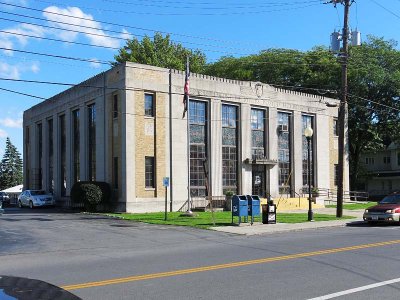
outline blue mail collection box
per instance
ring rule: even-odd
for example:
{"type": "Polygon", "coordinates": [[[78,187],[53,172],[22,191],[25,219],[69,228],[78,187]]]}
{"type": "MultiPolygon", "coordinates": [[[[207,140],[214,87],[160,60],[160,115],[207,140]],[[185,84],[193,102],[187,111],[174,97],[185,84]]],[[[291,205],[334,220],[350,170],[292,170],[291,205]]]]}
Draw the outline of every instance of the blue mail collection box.
{"type": "Polygon", "coordinates": [[[248,214],[251,218],[251,226],[254,222],[254,217],[260,215],[260,200],[259,196],[255,195],[247,195],[248,205],[248,214]]]}
{"type": "Polygon", "coordinates": [[[232,224],[233,222],[233,217],[235,216],[239,217],[239,225],[241,221],[241,217],[246,217],[247,219],[248,213],[248,201],[246,196],[244,195],[234,195],[232,198],[232,224]]]}
{"type": "Polygon", "coordinates": [[[247,195],[248,205],[248,215],[253,217],[255,216],[259,216],[260,214],[260,199],[258,195],[247,195]]]}

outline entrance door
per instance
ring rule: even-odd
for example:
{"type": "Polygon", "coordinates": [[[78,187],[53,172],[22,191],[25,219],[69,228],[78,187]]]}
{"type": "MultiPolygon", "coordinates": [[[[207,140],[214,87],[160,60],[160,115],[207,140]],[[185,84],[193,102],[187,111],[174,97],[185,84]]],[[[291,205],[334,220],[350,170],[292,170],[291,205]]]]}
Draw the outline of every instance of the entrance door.
{"type": "Polygon", "coordinates": [[[265,166],[263,165],[253,165],[252,168],[252,194],[254,195],[258,195],[261,197],[266,197],[266,173],[265,166]]]}

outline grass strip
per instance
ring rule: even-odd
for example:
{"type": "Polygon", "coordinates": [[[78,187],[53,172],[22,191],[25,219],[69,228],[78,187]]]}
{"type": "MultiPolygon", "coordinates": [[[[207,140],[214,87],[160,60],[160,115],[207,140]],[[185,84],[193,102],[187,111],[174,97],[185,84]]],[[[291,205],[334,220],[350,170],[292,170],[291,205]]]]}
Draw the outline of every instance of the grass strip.
{"type": "MultiPolygon", "coordinates": [[[[167,221],[164,221],[164,212],[158,212],[156,213],[144,213],[140,214],[118,213],[107,214],[107,215],[127,220],[153,224],[184,226],[188,226],[197,228],[208,229],[214,226],[211,212],[194,212],[194,217],[181,216],[180,212],[169,212],[167,221]]],[[[307,217],[307,213],[277,213],[277,223],[299,223],[308,222],[307,217]]],[[[215,226],[232,226],[232,221],[231,212],[214,212],[215,226]]],[[[314,219],[316,222],[321,221],[329,221],[343,219],[350,219],[355,217],[343,216],[343,218],[338,218],[334,215],[322,214],[314,214],[314,219]]],[[[261,217],[255,217],[255,223],[261,223],[261,217]]],[[[238,223],[238,218],[234,216],[234,223],[238,223]]]]}
{"type": "MultiPolygon", "coordinates": [[[[372,206],[377,205],[377,202],[368,202],[364,203],[347,203],[343,204],[343,209],[352,210],[366,209],[367,208],[372,206]]],[[[326,205],[327,208],[336,208],[336,204],[334,205],[326,205]]]]}

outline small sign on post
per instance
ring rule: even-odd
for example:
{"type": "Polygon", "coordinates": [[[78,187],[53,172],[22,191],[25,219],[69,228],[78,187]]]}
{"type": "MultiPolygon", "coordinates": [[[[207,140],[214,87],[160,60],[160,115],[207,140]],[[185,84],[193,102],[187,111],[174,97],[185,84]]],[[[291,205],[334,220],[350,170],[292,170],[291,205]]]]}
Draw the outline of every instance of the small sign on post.
{"type": "Polygon", "coordinates": [[[163,180],[163,186],[167,188],[168,186],[169,188],[169,177],[164,177],[163,180]]]}
{"type": "Polygon", "coordinates": [[[167,190],[169,186],[169,177],[164,177],[163,180],[163,185],[165,188],[165,215],[164,220],[167,221],[167,190]]]}

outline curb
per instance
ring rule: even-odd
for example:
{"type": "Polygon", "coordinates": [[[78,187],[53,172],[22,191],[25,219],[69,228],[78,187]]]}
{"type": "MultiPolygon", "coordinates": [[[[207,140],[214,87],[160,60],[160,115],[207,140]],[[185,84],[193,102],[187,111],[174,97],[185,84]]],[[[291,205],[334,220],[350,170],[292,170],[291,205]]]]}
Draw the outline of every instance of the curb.
{"type": "Polygon", "coordinates": [[[289,224],[285,223],[269,224],[258,224],[251,226],[235,226],[213,227],[210,228],[211,230],[233,234],[250,236],[257,235],[263,235],[279,233],[311,230],[327,228],[338,227],[345,227],[351,224],[360,224],[365,222],[359,219],[348,219],[341,221],[324,221],[312,223],[297,223],[289,224]]]}

